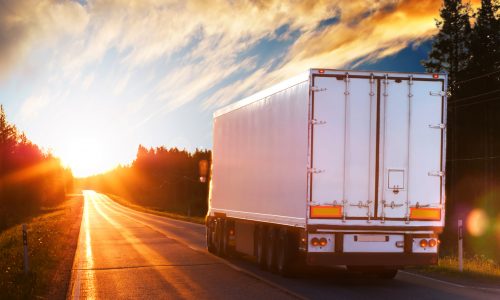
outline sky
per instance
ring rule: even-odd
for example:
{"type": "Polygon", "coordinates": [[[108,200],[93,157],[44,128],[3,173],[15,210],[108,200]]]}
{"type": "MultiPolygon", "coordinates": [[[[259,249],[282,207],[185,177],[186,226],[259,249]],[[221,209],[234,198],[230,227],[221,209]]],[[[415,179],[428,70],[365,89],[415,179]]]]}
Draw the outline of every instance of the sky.
{"type": "Polygon", "coordinates": [[[128,164],[134,159],[139,144],[149,147],[163,146],[184,148],[191,151],[197,148],[211,148],[212,113],[217,109],[311,68],[338,68],[417,72],[425,71],[418,62],[426,57],[431,45],[430,39],[436,32],[435,19],[439,17],[440,1],[433,0],[267,1],[220,1],[99,0],[93,1],[51,0],[0,0],[0,103],[4,106],[8,120],[25,132],[30,140],[58,156],[71,167],[78,177],[109,170],[118,164],[128,164]]]}

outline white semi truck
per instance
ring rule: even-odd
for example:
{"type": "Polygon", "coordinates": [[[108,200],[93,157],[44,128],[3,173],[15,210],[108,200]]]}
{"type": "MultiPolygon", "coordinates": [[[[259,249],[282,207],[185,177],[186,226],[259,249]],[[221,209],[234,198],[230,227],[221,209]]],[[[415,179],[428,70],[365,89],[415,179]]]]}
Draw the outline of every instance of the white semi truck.
{"type": "Polygon", "coordinates": [[[350,268],[374,272],[383,277],[392,278],[403,266],[436,264],[438,259],[439,233],[443,230],[445,214],[446,95],[447,79],[445,74],[374,72],[324,69],[312,69],[307,72],[219,110],[214,115],[212,172],[207,219],[207,248],[220,256],[235,252],[254,256],[263,268],[286,274],[299,262],[314,266],[344,265],[350,268]]]}

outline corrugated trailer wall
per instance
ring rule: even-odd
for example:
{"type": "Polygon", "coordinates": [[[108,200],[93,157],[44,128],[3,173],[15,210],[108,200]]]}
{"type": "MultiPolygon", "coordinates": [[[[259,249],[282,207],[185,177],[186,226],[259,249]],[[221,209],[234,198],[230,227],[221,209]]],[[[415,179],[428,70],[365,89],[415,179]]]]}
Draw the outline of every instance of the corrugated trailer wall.
{"type": "Polygon", "coordinates": [[[307,190],[308,113],[308,102],[309,82],[305,76],[305,81],[275,92],[263,101],[251,102],[227,113],[216,115],[214,120],[213,177],[210,203],[211,207],[230,216],[253,220],[260,220],[297,226],[305,226],[307,190]],[[288,199],[285,204],[277,199],[288,199]]]}

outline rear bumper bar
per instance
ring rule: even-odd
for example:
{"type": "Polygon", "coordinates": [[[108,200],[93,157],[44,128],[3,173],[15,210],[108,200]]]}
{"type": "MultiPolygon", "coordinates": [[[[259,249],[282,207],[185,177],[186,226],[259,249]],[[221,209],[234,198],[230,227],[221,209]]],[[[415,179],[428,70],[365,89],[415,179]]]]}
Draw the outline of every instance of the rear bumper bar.
{"type": "Polygon", "coordinates": [[[429,265],[435,265],[438,261],[438,253],[308,253],[306,259],[307,265],[314,266],[336,266],[340,265],[357,266],[406,266],[429,265]]]}

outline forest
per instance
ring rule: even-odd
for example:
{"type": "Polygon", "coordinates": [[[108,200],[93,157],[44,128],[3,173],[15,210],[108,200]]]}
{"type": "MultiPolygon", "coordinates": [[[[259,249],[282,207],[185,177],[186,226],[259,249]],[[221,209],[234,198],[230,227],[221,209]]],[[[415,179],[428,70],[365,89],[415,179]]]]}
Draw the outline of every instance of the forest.
{"type": "Polygon", "coordinates": [[[444,0],[440,13],[440,19],[436,22],[439,30],[433,40],[433,46],[428,59],[421,64],[430,72],[446,72],[448,76],[448,89],[446,176],[447,218],[443,240],[447,249],[456,249],[457,221],[462,218],[468,227],[465,245],[469,253],[478,253],[493,257],[500,261],[500,43],[500,1],[482,0],[481,5],[477,10],[472,9],[470,3],[457,0],[444,0]]]}
{"type": "Polygon", "coordinates": [[[79,180],[78,186],[120,196],[137,204],[158,210],[172,212],[192,216],[204,216],[207,210],[208,188],[209,179],[205,182],[199,182],[199,162],[206,159],[210,166],[211,150],[197,150],[193,153],[175,148],[168,149],[164,147],[149,148],[139,145],[135,160],[128,166],[120,166],[109,172],[79,180]]]}
{"type": "Polygon", "coordinates": [[[53,207],[63,202],[66,194],[72,187],[73,179],[71,171],[63,167],[60,160],[51,154],[44,151],[34,144],[21,132],[13,125],[8,122],[3,106],[0,106],[0,231],[21,221],[35,214],[45,207],[53,207]]]}
{"type": "MultiPolygon", "coordinates": [[[[455,249],[458,218],[466,220],[476,210],[482,225],[479,231],[468,231],[466,247],[470,252],[487,254],[500,260],[500,167],[500,0],[482,0],[479,8],[475,11],[469,3],[458,0],[444,0],[439,19],[436,23],[438,31],[433,40],[433,45],[428,58],[422,64],[428,72],[446,72],[448,76],[447,139],[447,165],[446,176],[447,214],[445,231],[443,235],[444,249],[455,249]]],[[[109,172],[80,180],[81,187],[121,196],[143,206],[189,215],[203,216],[207,211],[208,183],[199,181],[199,162],[206,159],[210,165],[211,150],[189,151],[165,147],[147,148],[140,145],[135,159],[130,165],[120,166],[109,172]]],[[[72,183],[71,171],[63,167],[60,161],[51,154],[44,152],[7,120],[2,106],[0,117],[0,230],[31,215],[43,207],[56,205],[61,202],[72,183]]]]}

